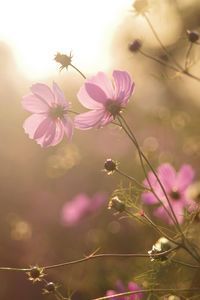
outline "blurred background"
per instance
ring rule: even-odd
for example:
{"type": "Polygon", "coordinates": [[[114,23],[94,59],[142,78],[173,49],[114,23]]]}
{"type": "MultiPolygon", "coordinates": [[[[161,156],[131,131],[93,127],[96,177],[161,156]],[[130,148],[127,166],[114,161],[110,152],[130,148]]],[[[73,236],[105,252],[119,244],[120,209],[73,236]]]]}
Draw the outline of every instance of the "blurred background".
{"type": "MultiPolygon", "coordinates": [[[[130,219],[118,217],[106,207],[112,192],[121,185],[128,186],[127,180],[116,175],[108,176],[102,171],[106,157],[118,160],[122,170],[141,181],[143,176],[135,150],[122,131],[112,125],[102,129],[83,132],[75,131],[72,143],[68,144],[64,141],[56,147],[43,149],[25,135],[22,126],[24,121],[29,114],[22,109],[21,102],[22,96],[28,93],[31,85],[36,82],[41,82],[51,85],[53,80],[61,87],[77,112],[82,109],[75,96],[84,80],[71,68],[59,72],[59,66],[54,60],[54,55],[58,52],[68,54],[72,50],[74,63],[87,77],[99,71],[105,71],[111,76],[113,69],[128,70],[136,84],[136,90],[124,115],[132,127],[143,149],[156,168],[161,162],[171,162],[177,170],[183,163],[189,163],[195,168],[197,180],[199,175],[200,137],[199,130],[200,83],[190,78],[176,73],[157,63],[129,50],[129,45],[136,39],[140,39],[144,50],[166,61],[162,51],[143,17],[136,14],[132,6],[135,1],[121,0],[80,0],[6,1],[0,0],[0,7],[0,192],[0,266],[21,267],[38,264],[49,265],[80,258],[100,248],[99,252],[110,253],[146,253],[159,237],[147,228],[130,219]],[[97,200],[97,207],[70,221],[65,219],[69,208],[76,211],[77,196],[91,202],[91,208],[97,200]]],[[[48,271],[49,279],[61,285],[61,289],[66,296],[74,291],[74,299],[89,299],[104,295],[107,289],[114,289],[117,278],[128,282],[145,270],[146,260],[122,259],[124,260],[108,259],[88,262],[74,266],[48,271]]],[[[148,16],[162,41],[177,60],[184,65],[188,44],[186,30],[199,30],[200,22],[200,2],[196,0],[149,0],[148,16]]],[[[47,296],[41,294],[41,285],[33,285],[23,273],[11,272],[0,272],[1,283],[0,290],[0,299],[8,300],[43,299],[47,296]]],[[[200,77],[199,46],[194,45],[191,52],[191,72],[200,77]]]]}

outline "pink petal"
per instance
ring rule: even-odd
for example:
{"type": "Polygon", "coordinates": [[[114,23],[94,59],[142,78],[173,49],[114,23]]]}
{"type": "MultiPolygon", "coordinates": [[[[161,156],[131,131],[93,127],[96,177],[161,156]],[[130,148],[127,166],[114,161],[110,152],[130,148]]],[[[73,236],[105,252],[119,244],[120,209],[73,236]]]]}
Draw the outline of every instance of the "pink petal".
{"type": "Polygon", "coordinates": [[[88,196],[84,194],[78,194],[74,199],[70,201],[65,204],[62,210],[62,220],[65,225],[70,226],[76,225],[88,212],[88,211],[90,204],[90,200],[88,196]]]}
{"type": "Polygon", "coordinates": [[[94,110],[98,109],[102,109],[103,107],[103,105],[102,104],[95,101],[89,96],[86,90],[85,85],[85,83],[80,89],[77,95],[78,98],[80,103],[85,107],[89,109],[94,109],[94,110]]]}
{"type": "Polygon", "coordinates": [[[103,109],[99,110],[94,110],[84,113],[77,115],[74,120],[75,127],[79,129],[86,130],[91,128],[96,127],[101,124],[101,120],[104,118],[105,112],[103,109]]]}
{"type": "Polygon", "coordinates": [[[38,139],[37,142],[43,147],[47,147],[52,146],[52,143],[54,140],[56,132],[56,126],[55,122],[51,121],[51,123],[49,123],[49,125],[47,129],[44,137],[43,140],[38,139]]]}
{"type": "Polygon", "coordinates": [[[97,85],[92,83],[87,83],[86,81],[85,86],[85,88],[89,96],[89,97],[93,99],[99,103],[103,104],[107,104],[106,103],[108,99],[108,98],[104,91],[97,85]]]}
{"type": "Polygon", "coordinates": [[[34,114],[30,116],[25,120],[25,121],[23,125],[23,127],[25,131],[29,136],[32,140],[34,137],[35,131],[36,131],[38,127],[47,117],[47,115],[45,114],[34,114]]]}
{"type": "Polygon", "coordinates": [[[175,170],[170,164],[166,163],[164,164],[163,164],[158,168],[157,173],[158,176],[166,191],[166,192],[170,192],[174,187],[176,180],[176,172],[175,170]]]}
{"type": "MultiPolygon", "coordinates": [[[[137,284],[133,282],[129,282],[128,285],[128,290],[131,291],[140,291],[141,289],[137,284]]],[[[139,294],[131,295],[130,296],[130,300],[138,300],[143,298],[143,293],[137,293],[139,294]]]]}
{"type": "Polygon", "coordinates": [[[56,129],[54,137],[51,143],[51,146],[54,146],[58,144],[62,141],[64,135],[64,131],[62,123],[58,120],[56,122],[55,130],[56,129]]]}
{"type": "Polygon", "coordinates": [[[49,117],[45,118],[38,126],[38,127],[35,132],[33,138],[36,139],[40,138],[45,135],[49,126],[51,125],[52,121],[49,117]]]}
{"type": "Polygon", "coordinates": [[[55,99],[54,95],[51,90],[46,84],[37,83],[31,86],[33,87],[30,88],[33,94],[34,94],[40,99],[44,101],[45,101],[50,107],[52,103],[55,103],[55,99]]]}
{"type": "Polygon", "coordinates": [[[194,177],[194,172],[193,168],[189,165],[183,165],[179,171],[177,175],[176,183],[177,187],[180,191],[184,191],[192,182],[194,177]]]}
{"type": "Polygon", "coordinates": [[[49,107],[47,103],[42,99],[37,97],[38,96],[31,94],[27,94],[29,95],[24,96],[22,100],[22,105],[24,109],[30,112],[35,113],[47,113],[49,109],[49,107]]]}
{"type": "Polygon", "coordinates": [[[123,71],[117,71],[117,70],[113,72],[113,76],[115,84],[115,98],[118,100],[120,100],[120,102],[126,105],[133,92],[135,85],[132,81],[131,77],[130,76],[127,72],[123,71]]]}
{"type": "Polygon", "coordinates": [[[54,81],[53,84],[53,90],[55,98],[56,105],[57,104],[58,104],[67,108],[69,107],[69,103],[65,98],[64,94],[57,84],[54,81]]]}
{"type": "Polygon", "coordinates": [[[92,77],[87,80],[88,83],[92,83],[98,86],[103,90],[107,97],[107,98],[112,99],[114,98],[114,91],[113,86],[111,82],[108,77],[107,77],[105,73],[101,72],[98,72],[97,75],[92,77]]]}
{"type": "Polygon", "coordinates": [[[143,192],[142,195],[142,199],[144,203],[148,204],[152,205],[150,204],[154,204],[158,203],[158,202],[157,198],[152,194],[154,193],[148,192],[143,192]]]}
{"type": "Polygon", "coordinates": [[[64,118],[62,118],[61,121],[64,131],[68,139],[71,140],[73,133],[74,124],[73,123],[71,119],[66,117],[64,118]]]}
{"type": "Polygon", "coordinates": [[[154,214],[155,216],[161,219],[165,222],[169,224],[172,224],[173,222],[168,214],[165,210],[163,206],[158,207],[160,208],[155,209],[154,214]]]}

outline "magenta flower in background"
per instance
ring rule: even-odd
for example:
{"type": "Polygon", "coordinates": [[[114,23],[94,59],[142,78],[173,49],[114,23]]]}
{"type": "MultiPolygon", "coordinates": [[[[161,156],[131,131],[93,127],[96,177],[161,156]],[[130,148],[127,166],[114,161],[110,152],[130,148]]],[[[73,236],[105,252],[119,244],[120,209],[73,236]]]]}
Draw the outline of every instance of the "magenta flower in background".
{"type": "MultiPolygon", "coordinates": [[[[125,286],[119,279],[116,284],[116,290],[109,290],[106,292],[106,296],[112,296],[121,293],[132,291],[140,291],[141,289],[137,284],[133,282],[130,282],[129,281],[127,289],[125,286]]],[[[128,298],[128,299],[133,300],[139,300],[143,298],[143,293],[138,293],[138,294],[127,296],[121,297],[109,298],[112,300],[124,300],[128,298]]]]}
{"type": "Polygon", "coordinates": [[[39,144],[43,147],[53,146],[56,145],[63,139],[64,135],[70,140],[72,136],[73,132],[73,124],[71,120],[68,116],[67,111],[69,107],[69,102],[67,102],[63,93],[55,82],[54,82],[51,90],[47,85],[39,83],[34,84],[30,89],[31,93],[23,97],[22,104],[23,108],[28,111],[32,113],[25,121],[23,125],[24,131],[28,134],[29,138],[34,139],[39,144]]]}
{"type": "MultiPolygon", "coordinates": [[[[191,185],[194,176],[194,172],[193,168],[189,165],[183,165],[177,173],[174,168],[170,164],[166,163],[160,166],[157,170],[157,174],[167,194],[176,216],[179,223],[182,223],[184,219],[184,208],[190,211],[195,209],[196,205],[194,201],[188,196],[187,189],[191,185]]],[[[158,182],[152,172],[149,171],[148,178],[156,194],[166,207],[169,211],[169,206],[162,190],[158,182]]],[[[165,210],[163,206],[159,205],[159,207],[155,209],[154,214],[168,223],[173,225],[173,222],[165,210]]],[[[150,192],[143,192],[142,197],[144,203],[152,205],[155,204],[159,204],[159,203],[155,196],[150,192]]],[[[147,187],[150,187],[146,179],[143,184],[147,187]]]]}
{"type": "Polygon", "coordinates": [[[94,213],[104,204],[106,200],[106,196],[102,193],[97,193],[92,197],[87,196],[87,195],[83,193],[77,195],[70,201],[65,203],[62,209],[61,214],[61,219],[63,224],[67,226],[73,226],[77,224],[85,217],[92,213],[94,213]]]}
{"type": "Polygon", "coordinates": [[[113,121],[114,118],[126,107],[129,100],[133,92],[135,84],[132,81],[130,76],[127,72],[123,71],[119,71],[115,70],[113,73],[114,84],[109,80],[105,73],[101,72],[97,73],[97,75],[86,80],[84,84],[80,89],[78,93],[78,98],[81,104],[85,107],[91,110],[91,111],[80,114],[75,117],[75,127],[82,129],[89,129],[94,127],[98,128],[103,126],[113,121]]]}

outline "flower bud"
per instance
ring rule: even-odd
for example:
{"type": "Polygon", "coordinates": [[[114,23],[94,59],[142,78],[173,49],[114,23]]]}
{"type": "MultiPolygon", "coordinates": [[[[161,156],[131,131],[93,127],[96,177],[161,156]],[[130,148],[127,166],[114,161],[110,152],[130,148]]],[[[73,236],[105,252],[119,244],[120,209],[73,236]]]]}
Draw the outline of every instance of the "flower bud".
{"type": "Polygon", "coordinates": [[[55,292],[57,288],[55,284],[52,282],[48,282],[45,287],[44,289],[44,293],[46,294],[53,293],[55,292]]]}
{"type": "Polygon", "coordinates": [[[137,14],[144,14],[148,9],[148,5],[149,7],[148,2],[148,0],[135,0],[134,5],[133,3],[133,7],[137,14]]]}
{"type": "Polygon", "coordinates": [[[109,175],[113,173],[113,172],[117,170],[117,164],[118,166],[117,162],[116,162],[111,159],[107,159],[104,165],[104,169],[107,173],[109,175]]]}
{"type": "Polygon", "coordinates": [[[187,30],[188,40],[192,43],[194,43],[198,41],[199,37],[199,33],[195,31],[193,31],[187,30]]]}
{"type": "Polygon", "coordinates": [[[119,196],[116,196],[112,198],[109,202],[108,209],[114,209],[118,212],[120,213],[124,211],[126,207],[124,202],[117,197],[119,196]]]}
{"type": "Polygon", "coordinates": [[[29,278],[29,280],[33,281],[33,283],[37,281],[41,281],[41,278],[45,276],[44,272],[42,271],[45,269],[38,267],[40,266],[33,266],[27,274],[29,278]]]}
{"type": "Polygon", "coordinates": [[[138,39],[134,40],[129,46],[129,50],[134,53],[138,52],[141,48],[142,46],[142,42],[138,39]]]}
{"type": "Polygon", "coordinates": [[[72,57],[71,52],[69,56],[64,54],[62,54],[58,52],[55,56],[55,61],[61,64],[60,70],[64,69],[65,68],[67,69],[70,64],[71,66],[72,57]]]}
{"type": "Polygon", "coordinates": [[[163,237],[162,237],[153,245],[152,250],[148,251],[149,256],[150,254],[151,261],[158,260],[163,261],[167,260],[167,254],[159,255],[154,255],[157,254],[162,253],[167,251],[171,249],[172,249],[172,242],[170,242],[167,238],[163,237]]]}

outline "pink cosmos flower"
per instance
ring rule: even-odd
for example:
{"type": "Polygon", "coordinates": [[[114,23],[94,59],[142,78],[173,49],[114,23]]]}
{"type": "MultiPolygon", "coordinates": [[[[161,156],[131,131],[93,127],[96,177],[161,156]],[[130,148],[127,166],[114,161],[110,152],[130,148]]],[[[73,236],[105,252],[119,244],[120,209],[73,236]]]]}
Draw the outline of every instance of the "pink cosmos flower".
{"type": "MultiPolygon", "coordinates": [[[[124,284],[119,280],[118,280],[116,284],[116,290],[109,290],[106,292],[106,296],[111,296],[115,295],[119,293],[122,293],[132,291],[140,291],[141,289],[137,284],[133,282],[129,282],[128,284],[128,288],[126,288],[124,284]]],[[[133,300],[139,300],[143,298],[143,293],[137,293],[139,294],[130,295],[128,299],[133,300]]],[[[112,300],[123,300],[127,299],[128,296],[124,297],[110,298],[112,300]]]]}
{"type": "Polygon", "coordinates": [[[92,197],[86,196],[88,195],[81,193],[83,194],[79,194],[74,198],[70,201],[65,204],[62,209],[61,216],[62,223],[67,226],[73,226],[75,225],[85,217],[90,214],[95,212],[105,203],[106,199],[105,195],[101,193],[97,193],[92,197]]]}
{"type": "Polygon", "coordinates": [[[63,93],[55,82],[54,82],[52,86],[52,91],[48,86],[44,84],[38,83],[34,84],[30,89],[31,93],[23,97],[22,104],[23,108],[28,111],[32,113],[25,121],[23,125],[24,131],[28,134],[29,138],[34,139],[39,144],[43,147],[53,146],[58,144],[62,140],[64,135],[66,135],[68,139],[71,139],[73,132],[73,126],[72,122],[68,116],[67,111],[69,107],[69,102],[65,98],[63,93]]]}
{"type": "Polygon", "coordinates": [[[86,80],[84,84],[80,89],[78,93],[78,98],[81,104],[85,107],[91,110],[91,111],[80,114],[75,117],[75,126],[80,129],[89,129],[95,127],[101,127],[113,121],[113,120],[126,106],[133,92],[135,85],[132,81],[130,76],[127,72],[123,71],[119,71],[115,70],[113,73],[114,84],[108,79],[105,73],[101,72],[97,73],[97,75],[86,80]]]}
{"type": "MultiPolygon", "coordinates": [[[[166,163],[160,166],[157,170],[157,174],[167,194],[176,216],[179,223],[182,223],[184,218],[184,209],[191,210],[195,210],[196,206],[195,202],[188,196],[187,189],[191,184],[194,176],[194,172],[193,168],[189,165],[183,165],[177,173],[174,168],[170,164],[166,163]]],[[[170,224],[174,224],[170,217],[165,210],[163,206],[160,206],[159,203],[155,196],[150,192],[145,192],[142,194],[142,198],[145,203],[150,205],[157,204],[159,205],[155,210],[154,215],[160,218],[170,224]]],[[[169,206],[162,190],[158,182],[152,172],[149,171],[148,178],[155,192],[166,207],[170,211],[169,206]]],[[[150,187],[146,179],[144,182],[145,187],[150,187]]]]}

